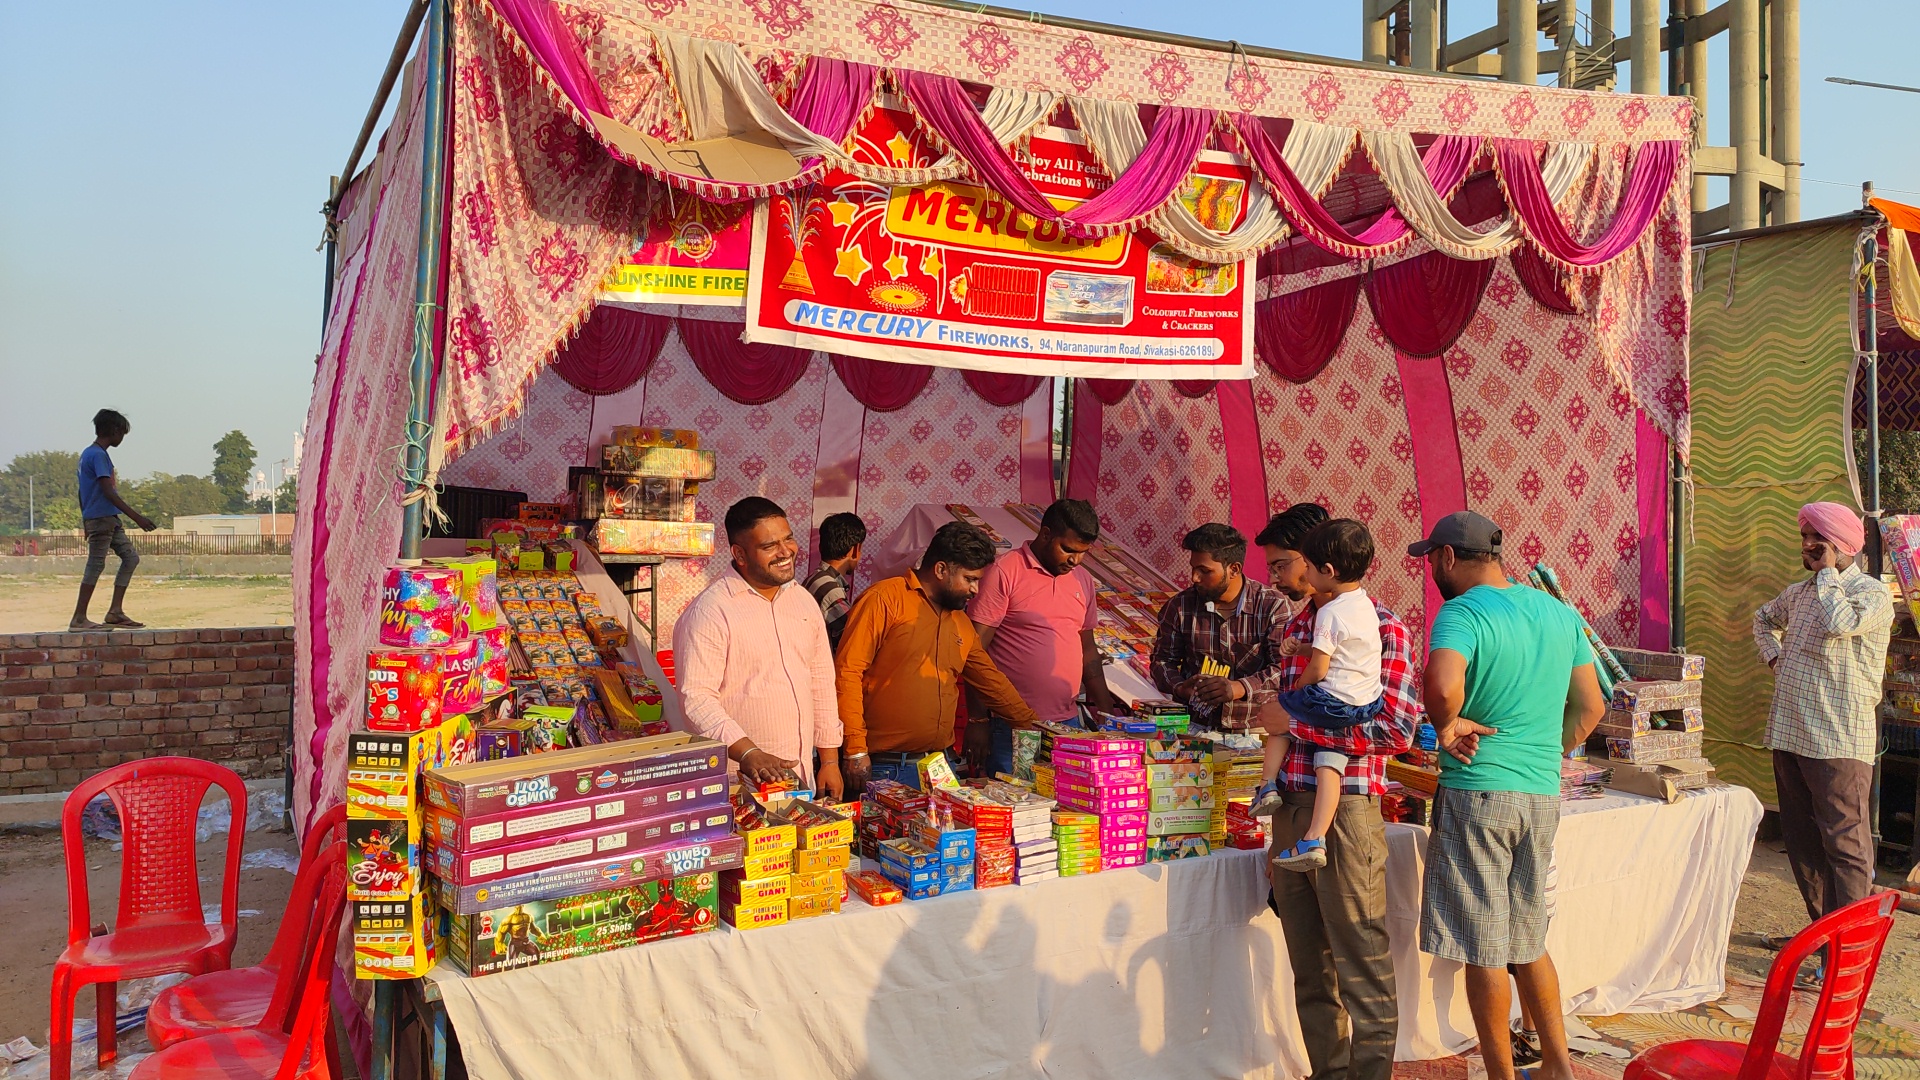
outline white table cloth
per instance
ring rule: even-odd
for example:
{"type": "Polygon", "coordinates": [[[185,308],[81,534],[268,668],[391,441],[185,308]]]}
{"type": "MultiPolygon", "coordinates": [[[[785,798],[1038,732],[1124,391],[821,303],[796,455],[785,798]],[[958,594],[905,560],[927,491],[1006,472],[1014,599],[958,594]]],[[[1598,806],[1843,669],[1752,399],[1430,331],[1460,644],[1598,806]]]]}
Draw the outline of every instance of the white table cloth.
{"type": "MultiPolygon", "coordinates": [[[[871,909],[851,899],[842,914],[749,933],[715,932],[475,979],[438,969],[434,975],[472,1076],[480,1080],[777,1076],[814,1078],[983,1077],[1299,1077],[1307,1072],[1282,927],[1266,906],[1258,853],[1226,852],[1205,858],[871,909]]],[[[1720,996],[1732,913],[1762,808],[1749,790],[1726,786],[1666,805],[1624,794],[1568,806],[1559,835],[1559,911],[1548,935],[1569,1010],[1593,1014],[1682,1008],[1720,996]]],[[[1404,1061],[1458,1053],[1474,1041],[1459,968],[1418,954],[1417,925],[1425,829],[1389,825],[1389,923],[1402,1015],[1398,1055],[1404,1061]]]]}

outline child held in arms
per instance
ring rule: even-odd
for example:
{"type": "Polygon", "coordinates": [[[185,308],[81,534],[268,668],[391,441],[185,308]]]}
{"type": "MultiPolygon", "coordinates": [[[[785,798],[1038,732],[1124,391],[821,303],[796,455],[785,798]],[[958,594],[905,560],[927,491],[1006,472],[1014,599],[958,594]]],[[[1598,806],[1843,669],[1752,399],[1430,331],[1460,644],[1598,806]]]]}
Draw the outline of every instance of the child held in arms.
{"type": "Polygon", "coordinates": [[[122,413],[104,408],[93,417],[97,438],[80,453],[78,469],[78,497],[89,552],[69,630],[138,629],[144,625],[125,615],[123,603],[139,557],[120,519],[123,513],[143,530],[150,532],[157,528],[154,522],[129,506],[117,490],[117,473],[107,449],[119,446],[130,431],[130,423],[122,413]],[[104,624],[92,622],[87,611],[110,549],[120,560],[104,624]]]}
{"type": "MultiPolygon", "coordinates": [[[[1315,732],[1339,733],[1375,718],[1383,708],[1381,641],[1378,613],[1360,583],[1374,560],[1374,544],[1364,524],[1352,519],[1333,519],[1314,527],[1301,541],[1301,553],[1308,564],[1304,571],[1316,608],[1310,645],[1289,637],[1282,648],[1283,655],[1294,656],[1310,649],[1308,664],[1293,688],[1278,695],[1277,703],[1290,717],[1291,735],[1267,735],[1264,745],[1263,781],[1251,811],[1257,815],[1273,815],[1282,804],[1277,779],[1293,737],[1315,744],[1315,732]]],[[[1310,824],[1297,843],[1274,856],[1276,866],[1302,871],[1326,865],[1325,837],[1337,812],[1348,755],[1316,746],[1312,758],[1316,787],[1310,824]]]]}

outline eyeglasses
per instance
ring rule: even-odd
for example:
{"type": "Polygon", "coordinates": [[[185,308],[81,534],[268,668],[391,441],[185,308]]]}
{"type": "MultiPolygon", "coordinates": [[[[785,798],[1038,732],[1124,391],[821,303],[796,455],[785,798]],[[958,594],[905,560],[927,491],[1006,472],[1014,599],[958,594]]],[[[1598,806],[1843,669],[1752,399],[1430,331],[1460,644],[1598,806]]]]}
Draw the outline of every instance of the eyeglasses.
{"type": "Polygon", "coordinates": [[[1268,565],[1270,571],[1278,571],[1285,570],[1301,560],[1302,556],[1295,556],[1284,559],[1269,560],[1268,565]]]}

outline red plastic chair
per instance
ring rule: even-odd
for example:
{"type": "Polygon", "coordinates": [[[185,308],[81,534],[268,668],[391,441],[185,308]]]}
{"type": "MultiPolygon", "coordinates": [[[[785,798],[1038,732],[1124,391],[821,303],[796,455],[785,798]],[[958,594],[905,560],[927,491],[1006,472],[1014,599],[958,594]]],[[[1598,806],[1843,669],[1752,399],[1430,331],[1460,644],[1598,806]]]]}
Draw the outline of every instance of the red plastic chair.
{"type": "Polygon", "coordinates": [[[307,927],[298,955],[282,972],[267,1014],[257,1026],[225,1031],[177,1042],[137,1063],[127,1080],[334,1080],[342,1074],[332,1036],[330,991],[345,906],[346,844],[338,840],[324,849],[315,860],[319,886],[308,910],[300,914],[307,927]]]}
{"type": "Polygon", "coordinates": [[[1852,1080],[1854,1073],[1853,1038],[1886,940],[1892,928],[1897,893],[1873,895],[1820,918],[1787,944],[1770,970],[1761,1007],[1750,1041],[1687,1040],[1656,1046],[1629,1063],[1622,1080],[1852,1080]],[[1821,947],[1827,948],[1826,975],[1799,1061],[1776,1051],[1801,963],[1821,947]]]}
{"type": "Polygon", "coordinates": [[[199,974],[229,967],[236,936],[238,872],[246,825],[247,797],[241,777],[220,765],[191,758],[157,757],[112,767],[83,781],[65,800],[62,813],[62,838],[68,882],[69,944],[56,961],[51,986],[50,1080],[70,1080],[74,995],[89,984],[96,986],[97,1063],[103,1070],[116,1058],[117,982],[180,972],[199,974]],[[89,801],[104,791],[119,813],[123,842],[118,914],[111,929],[96,936],[92,930],[82,812],[89,801]],[[195,834],[200,803],[211,785],[223,788],[231,806],[218,926],[207,926],[202,907],[195,834]]]}
{"type": "Polygon", "coordinates": [[[304,942],[324,868],[319,855],[346,823],[346,805],[341,802],[320,816],[309,829],[302,843],[300,863],[288,904],[270,950],[258,966],[205,973],[161,991],[152,1002],[146,1019],[151,1046],[158,1050],[190,1038],[259,1025],[267,1014],[282,973],[299,969],[299,952],[304,942]]]}

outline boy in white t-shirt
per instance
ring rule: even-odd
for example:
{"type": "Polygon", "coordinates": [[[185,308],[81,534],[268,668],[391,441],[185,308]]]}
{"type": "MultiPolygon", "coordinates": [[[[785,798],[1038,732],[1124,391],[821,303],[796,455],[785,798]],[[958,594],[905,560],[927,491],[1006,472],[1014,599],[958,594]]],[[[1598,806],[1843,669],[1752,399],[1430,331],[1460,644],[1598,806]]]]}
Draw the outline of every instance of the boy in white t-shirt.
{"type": "MultiPolygon", "coordinates": [[[[1293,737],[1315,744],[1314,732],[1341,732],[1375,718],[1384,708],[1379,613],[1359,582],[1373,563],[1374,545],[1365,524],[1351,519],[1333,519],[1316,526],[1301,540],[1301,553],[1308,563],[1303,573],[1315,594],[1316,609],[1311,646],[1290,638],[1281,649],[1286,656],[1312,650],[1307,667],[1291,689],[1278,695],[1277,702],[1291,717],[1290,735],[1271,735],[1265,738],[1263,780],[1251,811],[1257,815],[1273,814],[1282,805],[1277,780],[1293,737]]],[[[1313,757],[1316,791],[1309,827],[1292,847],[1273,856],[1274,865],[1302,871],[1326,865],[1325,836],[1337,812],[1348,756],[1330,749],[1316,748],[1313,757]]]]}

